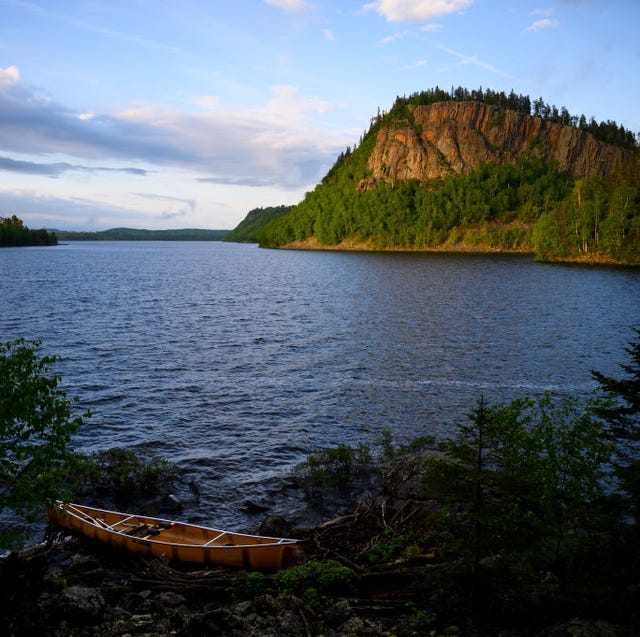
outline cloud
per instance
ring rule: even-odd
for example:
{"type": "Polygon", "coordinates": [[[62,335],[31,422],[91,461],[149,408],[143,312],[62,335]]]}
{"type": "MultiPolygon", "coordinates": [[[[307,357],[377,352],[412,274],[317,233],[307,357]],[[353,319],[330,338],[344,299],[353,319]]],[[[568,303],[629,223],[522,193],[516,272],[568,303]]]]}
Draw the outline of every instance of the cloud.
{"type": "Polygon", "coordinates": [[[548,7],[546,8],[538,8],[532,11],[531,10],[531,15],[550,15],[554,13],[555,9],[554,7],[548,7]]]}
{"type": "Polygon", "coordinates": [[[100,200],[77,197],[43,195],[29,190],[4,190],[0,187],[0,216],[7,216],[19,212],[19,216],[32,228],[69,229],[94,229],[98,227],[112,227],[120,225],[137,225],[142,228],[148,225],[148,217],[131,208],[117,205],[100,200]]]}
{"type": "MultiPolygon", "coordinates": [[[[243,183],[261,185],[265,183],[290,189],[304,187],[319,180],[338,154],[358,133],[353,130],[321,135],[313,123],[314,116],[328,112],[333,106],[315,96],[303,96],[292,86],[274,87],[266,104],[251,108],[230,107],[205,96],[199,102],[209,110],[194,113],[147,103],[134,104],[118,112],[107,114],[96,113],[88,118],[13,79],[0,85],[0,153],[38,156],[63,155],[73,159],[68,163],[50,164],[36,161],[20,163],[4,162],[4,168],[8,170],[54,175],[71,170],[89,170],[91,162],[140,162],[145,165],[185,169],[200,177],[214,175],[219,183],[230,183],[241,174],[243,183]]],[[[3,77],[19,78],[19,72],[4,69],[3,77]]],[[[127,172],[138,169],[113,168],[127,172]]]]}
{"type": "Polygon", "coordinates": [[[527,31],[533,31],[533,32],[548,28],[553,28],[558,26],[559,24],[557,20],[553,20],[548,18],[544,18],[546,19],[541,19],[534,22],[524,30],[527,31]]]}
{"type": "Polygon", "coordinates": [[[331,29],[326,28],[322,30],[323,36],[324,34],[325,39],[331,42],[336,41],[336,37],[334,33],[331,29]]]}
{"type": "Polygon", "coordinates": [[[143,169],[127,167],[121,168],[99,167],[95,167],[76,165],[70,164],[66,162],[46,163],[40,163],[28,161],[16,160],[9,158],[0,156],[0,170],[25,174],[49,176],[50,177],[56,177],[63,173],[70,171],[103,172],[117,172],[140,176],[145,176],[149,172],[143,169]]]}
{"type": "Polygon", "coordinates": [[[397,32],[393,34],[383,38],[380,41],[381,44],[386,45],[398,40],[403,39],[410,33],[406,30],[401,32],[397,32]]]}
{"type": "Polygon", "coordinates": [[[425,25],[420,28],[423,31],[427,32],[431,32],[439,30],[443,28],[443,25],[438,23],[432,23],[425,25]]]}
{"type": "Polygon", "coordinates": [[[213,96],[209,95],[207,96],[202,96],[196,97],[193,101],[204,110],[211,110],[218,107],[220,103],[220,98],[217,96],[213,96]]]}
{"type": "Polygon", "coordinates": [[[427,65],[428,64],[427,60],[418,60],[412,64],[401,67],[401,70],[415,70],[423,67],[427,65]]]}
{"type": "Polygon", "coordinates": [[[287,11],[297,12],[301,12],[307,10],[311,7],[310,3],[309,3],[304,0],[263,0],[268,4],[275,7],[283,9],[287,11]]]}
{"type": "Polygon", "coordinates": [[[10,66],[5,69],[0,68],[0,86],[7,85],[17,84],[20,79],[20,74],[19,69],[15,66],[10,66]]]}
{"type": "Polygon", "coordinates": [[[365,8],[374,10],[391,22],[416,22],[428,20],[450,13],[463,10],[471,6],[473,0],[377,0],[364,6],[365,8]]]}
{"type": "Polygon", "coordinates": [[[160,218],[164,220],[171,220],[184,218],[188,218],[196,209],[197,205],[196,200],[171,196],[142,193],[133,193],[135,196],[155,202],[159,202],[163,209],[159,213],[160,218]]]}

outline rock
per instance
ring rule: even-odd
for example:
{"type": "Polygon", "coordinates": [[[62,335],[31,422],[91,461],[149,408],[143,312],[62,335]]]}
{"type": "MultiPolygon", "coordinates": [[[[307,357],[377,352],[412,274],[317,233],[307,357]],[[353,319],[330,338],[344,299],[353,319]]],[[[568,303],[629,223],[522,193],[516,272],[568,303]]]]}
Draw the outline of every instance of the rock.
{"type": "Polygon", "coordinates": [[[194,481],[192,479],[188,484],[189,489],[190,489],[194,496],[198,498],[200,497],[201,493],[199,485],[194,481]]]}
{"type": "Polygon", "coordinates": [[[273,537],[290,537],[292,533],[292,525],[281,516],[277,515],[270,515],[261,522],[258,528],[258,534],[273,537]]]}
{"type": "Polygon", "coordinates": [[[579,618],[575,618],[568,621],[554,626],[539,633],[537,637],[632,637],[632,634],[627,627],[621,627],[603,620],[590,620],[579,618]]]}
{"type": "Polygon", "coordinates": [[[601,142],[583,130],[493,106],[476,102],[443,102],[434,104],[408,107],[411,114],[404,123],[397,121],[379,131],[375,147],[367,161],[372,174],[359,184],[358,189],[366,192],[382,181],[392,183],[397,180],[417,179],[423,181],[451,174],[468,174],[488,162],[509,163],[530,152],[542,158],[558,162],[558,168],[574,177],[584,177],[592,175],[609,176],[615,167],[631,157],[633,151],[601,142]]]}
{"type": "Polygon", "coordinates": [[[246,512],[251,513],[262,513],[268,511],[270,508],[270,506],[263,504],[250,500],[245,500],[242,507],[246,512]]]}
{"type": "Polygon", "coordinates": [[[74,585],[63,590],[59,597],[59,611],[62,615],[73,623],[78,625],[87,624],[94,624],[99,622],[103,613],[105,606],[105,600],[100,588],[92,588],[79,585],[74,585]]]}
{"type": "Polygon", "coordinates": [[[171,514],[178,514],[182,512],[183,507],[182,503],[177,496],[170,494],[163,497],[161,501],[161,505],[162,509],[171,514]]]}
{"type": "Polygon", "coordinates": [[[350,603],[346,600],[341,600],[332,605],[325,611],[324,618],[328,627],[332,629],[336,629],[343,625],[350,617],[352,613],[350,603]]]}
{"type": "Polygon", "coordinates": [[[170,591],[164,591],[159,594],[156,599],[156,603],[164,607],[176,607],[181,605],[186,602],[186,598],[180,594],[170,591]]]}

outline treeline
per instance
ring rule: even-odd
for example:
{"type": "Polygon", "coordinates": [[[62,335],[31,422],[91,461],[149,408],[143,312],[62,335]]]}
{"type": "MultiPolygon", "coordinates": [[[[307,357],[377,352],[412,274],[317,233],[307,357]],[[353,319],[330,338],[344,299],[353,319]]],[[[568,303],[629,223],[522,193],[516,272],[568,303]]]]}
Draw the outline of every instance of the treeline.
{"type": "Polygon", "coordinates": [[[235,242],[258,243],[258,231],[269,221],[290,211],[292,206],[281,205],[272,207],[259,207],[249,211],[243,221],[225,236],[223,241],[235,242]]]}
{"type": "MultiPolygon", "coordinates": [[[[551,122],[575,127],[590,133],[598,140],[627,148],[638,148],[640,134],[631,131],[611,120],[597,122],[593,116],[588,119],[584,114],[579,116],[570,114],[567,108],[563,106],[559,108],[555,105],[550,105],[541,98],[533,100],[527,95],[517,94],[512,90],[508,93],[481,88],[470,91],[460,86],[447,91],[436,86],[432,89],[414,93],[407,97],[398,97],[389,113],[393,117],[402,117],[408,105],[418,106],[451,101],[475,101],[503,109],[512,110],[527,115],[539,117],[551,122]]],[[[387,114],[379,110],[377,116],[373,118],[372,125],[380,123],[387,114]]]]}
{"type": "Polygon", "coordinates": [[[43,229],[33,230],[24,225],[22,221],[15,214],[10,217],[4,218],[0,217],[0,247],[33,246],[42,246],[57,245],[58,242],[56,234],[43,229]]]}
{"type": "Polygon", "coordinates": [[[114,228],[109,230],[92,232],[56,231],[60,240],[69,240],[80,241],[84,240],[101,241],[221,241],[229,231],[225,230],[190,229],[160,230],[150,230],[126,228],[114,228]]]}
{"type": "Polygon", "coordinates": [[[275,247],[315,236],[323,245],[332,246],[347,240],[376,249],[415,249],[454,248],[459,244],[492,250],[533,252],[539,261],[554,261],[580,259],[609,260],[630,264],[640,264],[640,155],[622,166],[609,178],[592,177],[574,180],[559,172],[554,164],[538,158],[521,158],[516,163],[502,165],[488,164],[467,176],[450,176],[425,183],[414,180],[398,182],[394,185],[383,183],[366,192],[358,192],[341,172],[334,185],[320,185],[291,212],[268,223],[258,234],[261,244],[275,247]]]}

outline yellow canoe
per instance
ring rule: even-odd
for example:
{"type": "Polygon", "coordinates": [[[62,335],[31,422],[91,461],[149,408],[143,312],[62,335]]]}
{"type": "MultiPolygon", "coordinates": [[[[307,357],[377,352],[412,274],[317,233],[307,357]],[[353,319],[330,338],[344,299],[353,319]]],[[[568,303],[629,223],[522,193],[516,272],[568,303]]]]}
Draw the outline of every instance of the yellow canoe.
{"type": "Polygon", "coordinates": [[[47,509],[48,518],[53,523],[109,545],[142,555],[160,557],[185,562],[273,571],[300,563],[305,559],[301,540],[288,538],[275,538],[237,533],[175,521],[107,510],[58,501],[47,509]]]}

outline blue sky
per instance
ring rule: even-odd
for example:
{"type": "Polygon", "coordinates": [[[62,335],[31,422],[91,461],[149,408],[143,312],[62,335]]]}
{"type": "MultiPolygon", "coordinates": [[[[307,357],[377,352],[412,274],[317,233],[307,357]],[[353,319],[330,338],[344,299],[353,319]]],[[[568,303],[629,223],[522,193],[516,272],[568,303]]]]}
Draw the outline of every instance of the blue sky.
{"type": "Polygon", "coordinates": [[[636,0],[360,0],[125,0],[0,0],[0,216],[18,215],[31,228],[102,229],[119,226],[155,229],[193,227],[223,229],[235,227],[253,207],[296,203],[319,182],[341,151],[356,144],[378,109],[389,110],[396,97],[437,86],[513,90],[598,120],[613,120],[633,131],[640,131],[640,2],[636,0]]]}

